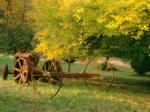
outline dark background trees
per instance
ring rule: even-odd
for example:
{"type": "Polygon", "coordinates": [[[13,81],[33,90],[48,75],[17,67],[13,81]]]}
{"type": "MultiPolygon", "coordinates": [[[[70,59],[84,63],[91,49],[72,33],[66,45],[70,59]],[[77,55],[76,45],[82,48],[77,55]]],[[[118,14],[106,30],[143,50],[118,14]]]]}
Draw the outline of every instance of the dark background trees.
{"type": "Polygon", "coordinates": [[[30,25],[29,26],[30,21],[28,21],[27,13],[31,8],[29,3],[31,2],[28,0],[27,1],[25,0],[20,1],[18,0],[12,1],[14,0],[2,0],[0,6],[0,21],[1,19],[0,28],[0,50],[1,52],[10,53],[15,53],[21,51],[25,51],[29,49],[31,49],[31,43],[34,33],[30,25]]]}

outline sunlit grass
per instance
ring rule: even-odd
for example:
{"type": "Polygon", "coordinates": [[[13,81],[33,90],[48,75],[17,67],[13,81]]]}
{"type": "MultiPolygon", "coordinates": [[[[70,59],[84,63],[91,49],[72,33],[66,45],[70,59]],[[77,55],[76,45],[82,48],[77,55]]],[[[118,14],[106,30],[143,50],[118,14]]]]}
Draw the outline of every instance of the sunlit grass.
{"type": "Polygon", "coordinates": [[[4,67],[4,63],[5,64],[9,65],[9,69],[12,70],[14,60],[12,59],[14,58],[10,58],[6,56],[7,57],[0,57],[0,70],[4,67]]]}
{"type": "Polygon", "coordinates": [[[4,112],[12,111],[27,112],[39,112],[43,111],[48,112],[55,112],[53,111],[60,112],[64,111],[71,112],[69,111],[78,112],[84,112],[82,111],[91,112],[95,112],[99,111],[106,112],[130,112],[137,111],[146,112],[150,111],[150,90],[147,85],[145,88],[143,88],[137,85],[133,86],[127,85],[129,86],[123,86],[123,87],[118,84],[117,86],[117,84],[109,88],[109,84],[97,83],[96,84],[91,82],[87,83],[84,82],[84,80],[65,80],[61,89],[61,90],[57,96],[52,100],[50,96],[52,95],[53,89],[46,84],[44,83],[38,83],[37,86],[37,91],[34,91],[32,84],[30,86],[26,85],[25,86],[21,86],[15,83],[12,78],[8,78],[10,79],[7,81],[2,81],[2,79],[0,79],[0,107],[3,111],[4,112]]]}
{"type": "MultiPolygon", "coordinates": [[[[104,78],[104,80],[97,82],[85,81],[84,79],[76,80],[71,80],[67,79],[63,80],[63,85],[60,91],[57,96],[53,99],[50,97],[55,93],[55,89],[53,86],[46,83],[35,81],[29,85],[19,85],[14,82],[12,75],[9,75],[8,81],[3,81],[1,76],[0,81],[0,112],[57,112],[150,112],[150,87],[149,89],[150,82],[150,77],[144,77],[138,76],[129,68],[117,68],[120,70],[115,72],[115,78],[114,82],[111,87],[107,81],[111,79],[112,72],[104,72],[100,71],[100,73],[104,78]],[[36,90],[35,90],[33,85],[36,85],[36,90]]],[[[71,72],[78,72],[82,70],[83,65],[74,64],[71,69],[71,72]]],[[[93,69],[91,64],[88,69],[89,71],[93,69]]],[[[67,65],[63,65],[66,70],[67,70],[67,65]]]]}

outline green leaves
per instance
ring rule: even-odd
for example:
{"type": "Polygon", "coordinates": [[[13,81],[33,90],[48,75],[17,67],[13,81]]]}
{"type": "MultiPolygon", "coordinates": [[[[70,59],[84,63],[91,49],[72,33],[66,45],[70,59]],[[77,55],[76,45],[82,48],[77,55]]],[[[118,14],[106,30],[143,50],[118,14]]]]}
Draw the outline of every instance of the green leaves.
{"type": "MultiPolygon", "coordinates": [[[[150,5],[149,1],[145,0],[139,1],[141,0],[114,0],[116,1],[108,0],[47,0],[44,2],[40,0],[32,0],[32,4],[34,9],[32,12],[33,19],[35,19],[36,23],[36,32],[40,32],[44,29],[48,29],[48,34],[47,38],[43,37],[37,37],[39,44],[42,43],[43,39],[47,40],[47,45],[44,46],[49,46],[49,48],[53,48],[60,49],[62,53],[58,53],[58,57],[66,55],[75,55],[83,57],[89,56],[89,48],[91,51],[94,47],[90,48],[91,44],[95,45],[95,43],[85,44],[88,39],[90,40],[91,36],[95,35],[103,35],[105,38],[110,37],[117,37],[121,36],[134,38],[137,39],[141,39],[145,33],[150,31],[149,27],[150,23],[150,5]]],[[[54,49],[50,49],[46,52],[53,52],[54,49]]],[[[97,51],[92,51],[92,54],[97,53],[97,51]]],[[[97,37],[96,40],[101,41],[97,37]]],[[[96,37],[91,37],[94,39],[96,37]]]]}
{"type": "Polygon", "coordinates": [[[30,0],[21,0],[23,1],[17,0],[13,0],[15,1],[9,0],[2,0],[2,3],[0,3],[0,23],[0,52],[14,53],[16,52],[23,51],[27,50],[31,48],[31,43],[33,35],[33,32],[30,25],[29,27],[29,24],[32,23],[29,19],[28,20],[27,13],[28,12],[30,8],[31,10],[30,0]]]}

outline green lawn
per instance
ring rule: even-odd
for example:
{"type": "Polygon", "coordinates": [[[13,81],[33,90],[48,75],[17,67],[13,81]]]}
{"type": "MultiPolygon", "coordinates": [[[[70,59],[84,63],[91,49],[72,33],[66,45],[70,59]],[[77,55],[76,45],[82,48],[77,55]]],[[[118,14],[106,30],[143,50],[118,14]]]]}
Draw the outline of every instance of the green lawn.
{"type": "MultiPolygon", "coordinates": [[[[106,79],[100,82],[91,82],[85,83],[84,79],[78,80],[64,80],[64,82],[60,92],[52,101],[50,97],[53,92],[53,88],[47,84],[43,83],[35,82],[29,85],[20,86],[14,82],[12,76],[10,75],[8,80],[4,81],[0,77],[0,112],[150,112],[150,77],[145,77],[137,76],[130,68],[126,68],[118,67],[119,71],[115,72],[115,80],[112,86],[107,82],[111,77],[112,72],[101,72],[101,75],[106,79]],[[32,85],[35,83],[37,84],[37,89],[35,92],[32,85]]],[[[71,71],[74,72],[81,71],[83,66],[80,64],[73,64],[71,71]]],[[[0,57],[0,67],[5,62],[0,57]]],[[[87,71],[93,71],[93,68],[91,64],[87,71]]],[[[67,65],[63,65],[64,71],[66,71],[67,65]]],[[[9,61],[5,60],[10,64],[13,62],[11,59],[9,61]]]]}
{"type": "Polygon", "coordinates": [[[9,69],[10,67],[12,70],[13,65],[13,58],[9,58],[8,56],[3,57],[5,56],[1,57],[0,58],[0,70],[2,70],[4,66],[4,64],[5,64],[9,65],[9,69]]]}

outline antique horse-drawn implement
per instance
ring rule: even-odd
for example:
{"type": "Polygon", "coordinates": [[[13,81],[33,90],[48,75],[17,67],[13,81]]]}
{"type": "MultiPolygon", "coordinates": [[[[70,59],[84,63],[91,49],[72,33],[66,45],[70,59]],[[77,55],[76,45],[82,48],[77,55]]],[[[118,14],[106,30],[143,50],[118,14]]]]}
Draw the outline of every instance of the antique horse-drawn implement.
{"type": "MultiPolygon", "coordinates": [[[[40,55],[33,53],[18,53],[13,57],[15,58],[14,62],[14,66],[13,71],[15,83],[16,82],[20,84],[29,83],[33,81],[34,80],[41,80],[41,81],[49,83],[53,85],[57,85],[57,89],[55,95],[57,94],[60,88],[62,83],[62,79],[66,78],[70,79],[71,78],[80,79],[78,78],[96,79],[100,79],[100,75],[96,73],[84,73],[86,72],[80,73],[66,73],[62,72],[62,70],[60,62],[54,59],[45,61],[43,66],[41,67],[39,67],[37,66],[39,62],[40,55]]],[[[5,68],[3,74],[3,78],[7,77],[8,73],[8,66],[5,66],[5,68]]]]}
{"type": "Polygon", "coordinates": [[[37,55],[33,55],[29,53],[25,53],[21,54],[17,54],[15,55],[14,72],[14,77],[15,81],[19,82],[20,83],[25,83],[33,80],[32,79],[32,78],[39,79],[41,79],[41,81],[43,76],[43,80],[47,77],[49,77],[51,81],[56,81],[56,82],[64,78],[76,78],[74,79],[83,78],[98,78],[99,76],[99,74],[95,73],[63,73],[62,70],[60,62],[54,59],[50,60],[47,60],[41,68],[39,67],[37,67],[37,65],[39,61],[39,57],[37,55]]]}

